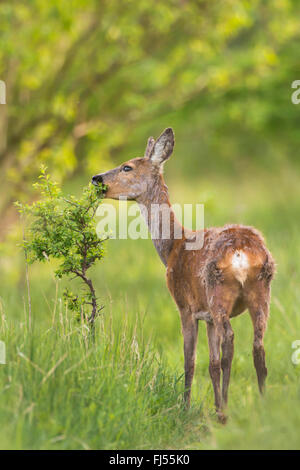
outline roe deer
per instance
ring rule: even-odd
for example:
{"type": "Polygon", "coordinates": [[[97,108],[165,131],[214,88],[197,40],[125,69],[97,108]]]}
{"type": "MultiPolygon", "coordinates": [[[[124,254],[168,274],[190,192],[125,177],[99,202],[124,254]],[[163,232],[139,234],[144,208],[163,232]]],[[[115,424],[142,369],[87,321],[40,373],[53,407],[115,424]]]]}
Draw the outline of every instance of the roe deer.
{"type": "Polygon", "coordinates": [[[116,168],[93,177],[92,182],[96,185],[100,183],[106,185],[105,197],[115,199],[124,198],[137,201],[150,229],[155,247],[166,268],[167,285],[180,311],[184,346],[185,391],[184,397],[187,408],[190,403],[191,388],[194,371],[198,326],[198,320],[206,321],[209,350],[209,370],[214,390],[216,411],[220,421],[225,423],[226,417],[223,412],[227,403],[231,366],[234,350],[234,335],[230,320],[248,309],[250,313],[254,328],[253,357],[257,375],[259,390],[263,392],[267,372],[263,340],[269,312],[270,294],[270,285],[275,269],[273,258],[264,243],[262,235],[254,228],[240,225],[227,225],[221,228],[208,228],[203,231],[203,247],[196,250],[184,249],[188,234],[198,233],[184,229],[176,218],[169,202],[168,193],[162,174],[163,164],[171,156],[174,145],[174,134],[172,128],[167,128],[157,140],[149,138],[144,157],[131,159],[116,168]],[[153,237],[153,232],[161,233],[161,217],[157,222],[158,228],[151,223],[151,208],[153,204],[169,208],[171,230],[169,239],[165,239],[161,236],[153,237]],[[179,240],[174,234],[177,229],[183,234],[179,240]],[[221,371],[222,370],[222,390],[220,385],[221,371]]]}

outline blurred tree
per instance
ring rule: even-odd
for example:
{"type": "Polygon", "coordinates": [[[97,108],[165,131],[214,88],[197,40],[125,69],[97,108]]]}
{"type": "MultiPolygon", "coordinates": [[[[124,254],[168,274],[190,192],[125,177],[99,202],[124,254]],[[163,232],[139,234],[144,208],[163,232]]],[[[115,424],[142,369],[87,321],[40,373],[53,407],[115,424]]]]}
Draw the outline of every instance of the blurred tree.
{"type": "Polygon", "coordinates": [[[207,162],[207,154],[214,156],[214,164],[232,165],[242,152],[245,160],[271,158],[296,158],[299,141],[297,124],[300,108],[291,104],[291,82],[300,78],[297,41],[300,33],[300,4],[294,0],[242,0],[238,2],[231,0],[169,0],[162,2],[151,0],[74,0],[32,1],[3,0],[0,4],[0,79],[5,81],[7,88],[7,105],[0,105],[0,155],[2,196],[0,202],[2,229],[13,200],[28,192],[42,162],[48,166],[57,179],[62,179],[78,171],[94,172],[116,155],[139,132],[146,138],[150,132],[158,133],[168,116],[167,126],[175,122],[190,141],[191,164],[194,174],[194,163],[207,162]]]}

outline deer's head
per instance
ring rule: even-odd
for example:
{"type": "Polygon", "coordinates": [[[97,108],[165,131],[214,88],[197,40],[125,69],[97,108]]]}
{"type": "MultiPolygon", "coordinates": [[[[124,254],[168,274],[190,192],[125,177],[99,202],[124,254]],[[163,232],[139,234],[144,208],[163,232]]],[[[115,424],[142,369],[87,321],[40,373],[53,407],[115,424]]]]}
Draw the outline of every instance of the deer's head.
{"type": "Polygon", "coordinates": [[[162,168],[165,161],[171,156],[174,145],[174,134],[172,128],[167,128],[156,141],[153,137],[149,137],[144,157],[136,158],[132,159],[109,171],[92,176],[92,182],[95,186],[101,183],[107,186],[105,193],[105,197],[113,199],[126,198],[129,200],[136,200],[152,189],[162,172],[162,168]]]}

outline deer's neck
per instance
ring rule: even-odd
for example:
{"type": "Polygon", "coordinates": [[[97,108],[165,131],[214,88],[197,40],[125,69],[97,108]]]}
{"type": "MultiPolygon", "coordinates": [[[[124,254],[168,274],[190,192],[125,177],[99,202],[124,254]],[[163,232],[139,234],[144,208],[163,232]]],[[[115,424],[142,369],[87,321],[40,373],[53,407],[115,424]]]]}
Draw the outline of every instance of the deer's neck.
{"type": "Polygon", "coordinates": [[[183,228],[177,219],[170,203],[168,195],[168,189],[164,182],[162,175],[158,175],[156,181],[146,194],[143,194],[137,201],[140,207],[141,212],[148,226],[152,239],[154,245],[164,265],[167,266],[167,261],[173,246],[175,238],[182,238],[183,228]]]}

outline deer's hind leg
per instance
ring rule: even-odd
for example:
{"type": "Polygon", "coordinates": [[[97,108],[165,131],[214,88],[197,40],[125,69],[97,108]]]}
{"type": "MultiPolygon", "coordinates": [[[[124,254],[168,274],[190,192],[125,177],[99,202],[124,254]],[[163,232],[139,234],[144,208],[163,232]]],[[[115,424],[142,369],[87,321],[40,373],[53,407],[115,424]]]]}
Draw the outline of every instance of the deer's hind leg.
{"type": "Polygon", "coordinates": [[[263,340],[266,329],[269,312],[270,294],[270,286],[263,281],[256,281],[247,287],[247,304],[251,317],[254,329],[253,350],[253,355],[254,365],[256,370],[259,389],[260,393],[263,393],[265,388],[265,382],[267,375],[267,369],[265,361],[265,353],[263,340]]]}
{"type": "Polygon", "coordinates": [[[229,384],[230,380],[231,368],[234,352],[234,334],[229,319],[226,314],[224,315],[221,314],[221,318],[217,320],[214,324],[207,323],[207,331],[210,355],[210,361],[209,370],[214,389],[215,397],[215,405],[218,412],[220,410],[227,405],[229,384]],[[222,395],[220,388],[220,379],[221,369],[222,371],[222,395]],[[220,360],[220,344],[222,351],[222,357],[220,360]]]}
{"type": "Polygon", "coordinates": [[[222,349],[222,353],[221,366],[223,375],[222,376],[222,395],[223,405],[226,406],[228,401],[228,392],[229,384],[230,380],[231,368],[234,352],[234,333],[232,328],[228,317],[223,319],[223,332],[222,349]]]}
{"type": "Polygon", "coordinates": [[[208,298],[210,302],[209,306],[211,315],[213,319],[213,329],[208,323],[208,336],[211,360],[210,363],[210,373],[214,387],[216,408],[218,413],[222,417],[220,411],[226,406],[228,398],[228,390],[230,378],[231,368],[234,351],[234,334],[230,322],[230,316],[234,304],[239,294],[239,288],[234,284],[229,286],[225,283],[216,285],[208,289],[208,298]],[[222,386],[222,396],[220,392],[220,376],[221,368],[223,373],[222,386]],[[220,361],[220,345],[222,350],[222,358],[220,361]],[[219,351],[214,352],[214,348],[219,351]],[[214,335],[216,337],[213,343],[214,335]]]}
{"type": "Polygon", "coordinates": [[[213,385],[215,400],[215,405],[217,413],[220,413],[222,409],[222,401],[220,385],[221,366],[220,357],[220,337],[215,326],[213,322],[207,322],[207,331],[209,350],[209,371],[211,379],[213,385]]]}

